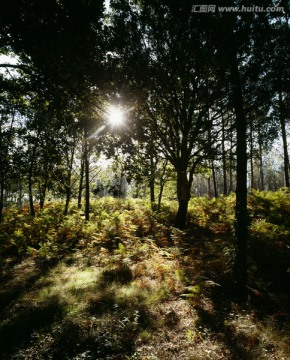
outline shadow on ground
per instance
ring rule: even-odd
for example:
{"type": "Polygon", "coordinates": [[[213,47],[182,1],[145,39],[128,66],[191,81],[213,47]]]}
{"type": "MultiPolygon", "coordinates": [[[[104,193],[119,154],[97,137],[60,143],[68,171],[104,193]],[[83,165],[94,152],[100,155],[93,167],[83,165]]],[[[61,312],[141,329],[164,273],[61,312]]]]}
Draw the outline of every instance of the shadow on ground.
{"type": "MultiPolygon", "coordinates": [[[[141,327],[150,327],[150,321],[144,304],[136,298],[133,303],[125,297],[121,301],[118,295],[118,290],[121,286],[129,284],[133,278],[129,268],[123,265],[112,269],[103,271],[94,289],[95,295],[92,290],[87,301],[87,306],[82,314],[68,315],[68,307],[61,297],[53,296],[43,303],[33,302],[33,297],[29,298],[30,303],[23,299],[32,289],[42,290],[37,280],[44,276],[57,265],[42,267],[30,266],[25,267],[23,263],[23,266],[8,276],[2,278],[1,285],[0,302],[2,306],[0,329],[0,359],[19,359],[123,359],[135,352],[135,341],[141,327]]],[[[48,283],[40,282],[44,288],[48,283]]],[[[85,288],[82,294],[87,295],[85,288]]]]}

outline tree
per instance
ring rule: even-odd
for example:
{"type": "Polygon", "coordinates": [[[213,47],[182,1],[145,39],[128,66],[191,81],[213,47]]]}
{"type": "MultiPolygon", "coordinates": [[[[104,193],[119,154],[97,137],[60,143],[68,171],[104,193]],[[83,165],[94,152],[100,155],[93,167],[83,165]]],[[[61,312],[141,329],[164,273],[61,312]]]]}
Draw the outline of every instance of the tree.
{"type": "MultiPolygon", "coordinates": [[[[20,62],[15,65],[5,64],[1,66],[17,68],[25,78],[33,95],[29,103],[36,113],[40,113],[44,104],[52,114],[47,115],[54,117],[57,110],[64,125],[69,117],[74,125],[75,119],[79,120],[79,131],[83,132],[83,124],[81,120],[88,112],[92,113],[94,107],[101,106],[101,87],[105,81],[106,75],[104,64],[106,49],[105,27],[102,21],[104,6],[103,2],[96,0],[81,1],[56,0],[40,1],[13,0],[2,10],[0,18],[0,46],[2,51],[12,52],[18,56],[20,62]]],[[[35,158],[39,140],[36,135],[36,143],[32,146],[31,161],[29,167],[29,187],[31,210],[33,214],[32,188],[33,174],[37,164],[33,159],[35,158]]],[[[68,203],[70,195],[70,170],[68,173],[66,190],[68,203]]],[[[44,179],[39,189],[44,194],[48,179],[44,179]]],[[[49,127],[43,116],[42,128],[49,127]]],[[[27,89],[24,89],[23,95],[27,97],[27,89]]],[[[44,141],[47,146],[48,137],[44,141]]],[[[44,166],[50,166],[47,161],[44,166]]],[[[43,160],[49,158],[44,155],[43,160]]],[[[88,178],[88,166],[86,172],[88,178]]]]}
{"type": "Polygon", "coordinates": [[[24,133],[23,126],[23,117],[27,112],[27,106],[26,99],[23,98],[21,91],[19,91],[23,85],[20,79],[7,78],[5,74],[1,74],[0,81],[2,92],[0,95],[0,157],[1,161],[0,172],[0,220],[1,222],[3,207],[8,201],[8,194],[9,190],[17,188],[16,179],[19,181],[19,176],[15,176],[18,163],[16,159],[21,154],[23,154],[21,139],[24,133]]]}
{"type": "Polygon", "coordinates": [[[191,1],[183,1],[177,5],[175,2],[165,1],[158,3],[151,1],[141,1],[129,3],[125,1],[113,1],[113,19],[116,41],[119,46],[117,50],[124,76],[130,88],[135,90],[142,121],[146,126],[148,132],[154,133],[156,152],[159,153],[173,165],[177,174],[177,196],[179,204],[175,225],[180,228],[185,227],[188,204],[190,197],[191,187],[196,167],[213,155],[214,135],[213,124],[218,117],[211,108],[217,95],[213,72],[210,72],[206,59],[210,56],[206,35],[206,25],[201,18],[196,18],[191,11],[192,7],[191,1]],[[209,130],[212,136],[210,144],[207,137],[209,130]],[[207,116],[210,111],[212,116],[207,116]]]}
{"type": "MultiPolygon", "coordinates": [[[[276,19],[275,18],[271,27],[270,39],[270,43],[273,48],[274,45],[274,52],[272,47],[269,51],[269,55],[268,62],[270,65],[271,84],[274,90],[273,99],[273,105],[274,115],[280,125],[283,146],[284,166],[285,187],[290,187],[290,177],[289,173],[290,169],[289,160],[288,145],[286,129],[286,124],[289,117],[289,97],[290,89],[289,85],[290,73],[290,68],[289,64],[290,58],[290,48],[289,44],[290,36],[289,19],[287,13],[282,17],[276,19]]],[[[285,7],[286,11],[289,11],[288,7],[285,7]]]]}
{"type": "MultiPolygon", "coordinates": [[[[264,62],[261,60],[264,47],[267,39],[269,19],[267,13],[260,13],[257,15],[253,13],[238,15],[233,13],[229,14],[220,14],[216,16],[216,22],[214,26],[213,43],[216,50],[216,61],[220,78],[220,83],[225,85],[228,83],[230,87],[230,93],[229,110],[233,108],[235,115],[236,149],[237,166],[236,167],[236,202],[235,245],[234,278],[237,293],[243,298],[245,298],[247,281],[247,246],[248,228],[247,199],[247,142],[248,114],[252,109],[246,106],[247,102],[248,104],[260,107],[265,103],[260,99],[264,96],[260,96],[261,90],[259,87],[263,82],[259,80],[264,77],[265,69],[264,62]],[[256,79],[255,92],[251,90],[256,79]],[[254,95],[255,101],[248,101],[254,95]]],[[[234,5],[241,5],[238,0],[234,5]]],[[[266,91],[268,99],[269,94],[266,91]]]]}

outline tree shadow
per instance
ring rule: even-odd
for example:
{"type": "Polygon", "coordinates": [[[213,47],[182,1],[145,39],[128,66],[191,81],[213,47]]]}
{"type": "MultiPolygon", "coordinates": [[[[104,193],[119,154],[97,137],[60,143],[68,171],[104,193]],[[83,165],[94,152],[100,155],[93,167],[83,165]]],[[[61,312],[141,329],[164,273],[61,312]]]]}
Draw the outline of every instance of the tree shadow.
{"type": "Polygon", "coordinates": [[[37,263],[33,262],[28,263],[24,260],[20,261],[13,263],[15,270],[13,268],[5,269],[5,275],[2,275],[0,279],[0,315],[5,312],[7,308],[18,300],[21,296],[23,294],[33,286],[40,278],[45,276],[49,271],[57,265],[60,259],[55,259],[52,261],[42,261],[37,263]],[[21,263],[21,267],[16,267],[20,265],[21,263]]]}
{"type": "Polygon", "coordinates": [[[207,292],[208,300],[211,306],[205,306],[200,304],[195,307],[198,316],[198,320],[196,326],[201,329],[206,330],[220,343],[228,350],[231,360],[249,359],[256,360],[260,354],[262,350],[268,350],[271,357],[270,348],[275,346],[271,342],[271,332],[276,337],[280,335],[285,338],[288,332],[290,336],[289,319],[290,321],[290,308],[285,296],[282,300],[275,295],[271,294],[265,295],[249,289],[249,297],[246,303],[239,302],[237,298],[230,288],[216,287],[207,292]],[[267,327],[269,339],[263,338],[263,330],[267,327]],[[270,319],[270,324],[266,321],[270,319]]]}
{"type": "Polygon", "coordinates": [[[14,353],[27,346],[31,340],[31,337],[34,332],[47,327],[56,319],[61,318],[62,310],[57,299],[53,299],[48,303],[40,307],[33,304],[27,305],[22,304],[20,299],[33,288],[38,280],[46,275],[59,262],[55,261],[43,266],[43,262],[36,264],[32,261],[28,259],[22,260],[22,264],[19,260],[5,269],[5,275],[1,277],[0,284],[1,288],[0,293],[0,351],[1,359],[11,359],[14,353]]]}
{"type": "MultiPolygon", "coordinates": [[[[271,354],[276,345],[283,349],[285,336],[290,333],[289,322],[290,316],[289,293],[290,289],[289,284],[290,275],[286,270],[285,264],[289,264],[289,256],[278,249],[265,252],[257,246],[257,256],[251,259],[253,267],[249,269],[251,283],[254,288],[258,286],[258,290],[249,288],[248,299],[247,303],[241,303],[238,297],[234,293],[231,266],[232,247],[229,240],[224,236],[194,224],[187,232],[186,244],[179,245],[185,250],[183,252],[197,271],[198,276],[193,277],[193,282],[200,285],[202,301],[194,301],[194,307],[198,316],[196,327],[204,331],[205,336],[209,335],[220,344],[222,349],[226,349],[230,359],[234,360],[259,358],[261,349],[274,358],[276,354],[271,354]],[[258,283],[272,282],[266,289],[259,288],[258,283]],[[262,335],[263,328],[268,334],[266,339],[262,335]],[[248,331],[244,328],[248,320],[250,325],[248,331]],[[205,286],[209,279],[209,287],[205,286]],[[225,254],[223,247],[228,249],[225,254]],[[250,331],[251,325],[255,331],[250,331]]],[[[270,250],[275,246],[269,245],[270,250]]],[[[282,351],[286,352],[285,347],[282,351]]]]}
{"type": "Polygon", "coordinates": [[[57,302],[53,302],[41,308],[32,307],[22,308],[15,318],[10,319],[0,327],[0,338],[1,358],[12,358],[13,354],[21,349],[26,347],[31,342],[31,335],[36,331],[49,327],[56,318],[60,318],[62,313],[61,308],[57,302]]]}
{"type": "Polygon", "coordinates": [[[47,283],[43,282],[35,284],[37,280],[54,267],[47,266],[33,269],[17,282],[12,275],[5,279],[5,288],[2,292],[1,303],[4,307],[2,313],[3,322],[0,326],[0,359],[24,359],[28,358],[37,359],[124,359],[126,355],[130,357],[135,351],[135,342],[141,328],[147,328],[152,324],[142,298],[138,299],[131,295],[120,297],[118,291],[123,287],[129,286],[133,278],[129,267],[122,264],[103,271],[95,286],[93,291],[83,291],[84,298],[88,296],[87,308],[81,315],[74,320],[72,316],[67,317],[67,309],[61,298],[55,295],[39,305],[20,301],[21,297],[31,290],[40,290],[46,287],[47,283]],[[94,297],[94,291],[99,295],[94,297]]]}

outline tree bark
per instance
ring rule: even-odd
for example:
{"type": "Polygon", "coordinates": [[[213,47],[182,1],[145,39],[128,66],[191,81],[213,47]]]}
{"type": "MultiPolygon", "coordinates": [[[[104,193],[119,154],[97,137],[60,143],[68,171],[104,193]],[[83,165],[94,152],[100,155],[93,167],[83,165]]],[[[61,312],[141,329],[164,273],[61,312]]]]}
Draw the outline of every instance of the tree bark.
{"type": "Polygon", "coordinates": [[[207,179],[208,194],[208,197],[211,198],[212,198],[211,187],[211,182],[210,175],[207,179]]]}
{"type": "Polygon", "coordinates": [[[280,121],[282,137],[283,146],[284,160],[284,168],[285,186],[288,187],[290,186],[289,175],[289,160],[288,149],[287,138],[285,122],[285,113],[283,99],[282,92],[283,91],[279,90],[279,103],[280,117],[280,121]]]}
{"type": "Polygon", "coordinates": [[[15,109],[12,114],[12,118],[10,126],[10,131],[8,137],[7,145],[5,146],[4,144],[2,132],[3,120],[4,116],[2,112],[1,114],[0,133],[0,140],[1,162],[0,164],[1,168],[1,182],[0,187],[1,185],[0,194],[0,223],[2,220],[4,205],[4,193],[6,178],[6,174],[8,169],[7,166],[7,159],[9,151],[9,146],[13,145],[12,144],[13,134],[13,127],[15,119],[15,109]]]}
{"type": "Polygon", "coordinates": [[[222,117],[222,153],[223,171],[223,195],[226,196],[228,195],[227,184],[227,172],[226,159],[225,140],[225,121],[223,115],[222,117]]]}
{"type": "Polygon", "coordinates": [[[85,164],[84,157],[84,150],[83,152],[82,158],[81,160],[80,177],[78,193],[78,209],[80,210],[82,206],[82,195],[83,189],[84,171],[85,164]]]}
{"type": "Polygon", "coordinates": [[[69,202],[70,204],[72,189],[71,181],[73,165],[75,152],[75,143],[74,143],[72,148],[70,160],[69,159],[69,155],[67,155],[68,172],[67,175],[65,187],[66,193],[66,199],[64,213],[66,215],[68,214],[69,202]]]}
{"type": "Polygon", "coordinates": [[[213,183],[214,197],[217,198],[218,196],[217,186],[216,177],[214,165],[214,163],[212,160],[211,165],[212,171],[213,183]]]}
{"type": "MultiPolygon", "coordinates": [[[[34,144],[33,150],[32,152],[31,161],[29,169],[28,178],[28,193],[29,197],[30,213],[32,217],[35,217],[35,212],[33,198],[33,185],[32,181],[33,177],[33,173],[35,157],[36,152],[37,144],[34,144]]],[[[39,134],[38,132],[37,139],[38,139],[39,134]]]]}
{"type": "Polygon", "coordinates": [[[160,183],[160,188],[158,196],[158,210],[159,212],[161,208],[161,204],[163,193],[165,183],[166,182],[162,181],[160,183]]]}
{"type": "Polygon", "coordinates": [[[1,223],[3,215],[4,201],[4,186],[5,180],[4,175],[3,173],[1,177],[0,192],[0,223],[1,223]]]}
{"type": "Polygon", "coordinates": [[[175,220],[175,225],[176,227],[181,229],[185,227],[186,225],[186,220],[188,207],[188,203],[190,199],[190,191],[192,180],[187,178],[187,172],[185,171],[177,171],[177,196],[179,205],[175,220]]]}
{"type": "Polygon", "coordinates": [[[44,183],[42,186],[40,183],[39,188],[39,206],[41,210],[44,208],[45,198],[46,198],[47,186],[48,181],[47,176],[44,181],[44,183]]]}
{"type": "Polygon", "coordinates": [[[154,163],[153,146],[152,142],[151,141],[150,148],[150,178],[149,182],[150,192],[150,197],[151,205],[152,207],[155,202],[155,174],[156,164],[154,163]]]}
{"type": "Polygon", "coordinates": [[[86,129],[85,132],[85,147],[84,158],[85,178],[85,220],[88,221],[90,220],[90,191],[89,172],[89,155],[88,138],[88,134],[86,129]]]}
{"type": "Polygon", "coordinates": [[[259,190],[263,191],[264,189],[264,176],[263,161],[263,157],[262,142],[261,138],[260,125],[258,129],[259,145],[259,161],[260,179],[260,185],[259,190]]]}
{"type": "Polygon", "coordinates": [[[253,122],[251,114],[250,115],[250,163],[251,181],[251,189],[252,191],[255,187],[254,180],[254,169],[253,152],[253,122]]]}
{"type": "Polygon", "coordinates": [[[232,132],[231,130],[230,137],[230,153],[229,170],[229,192],[230,194],[233,190],[233,143],[232,136],[232,132]]]}
{"type": "Polygon", "coordinates": [[[236,125],[237,147],[236,151],[237,157],[236,174],[237,178],[236,183],[235,231],[235,245],[234,274],[234,278],[236,294],[241,298],[245,298],[247,291],[247,250],[248,228],[247,197],[247,136],[246,132],[247,128],[243,100],[242,89],[236,54],[235,55],[232,64],[231,73],[231,77],[233,97],[233,104],[236,117],[236,125]]]}

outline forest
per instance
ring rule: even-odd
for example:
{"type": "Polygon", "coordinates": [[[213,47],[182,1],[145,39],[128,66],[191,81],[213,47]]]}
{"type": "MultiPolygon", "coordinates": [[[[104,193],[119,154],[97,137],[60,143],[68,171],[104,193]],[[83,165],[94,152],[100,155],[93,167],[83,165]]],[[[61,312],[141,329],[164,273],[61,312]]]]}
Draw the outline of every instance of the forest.
{"type": "Polygon", "coordinates": [[[192,0],[11,0],[1,8],[0,17],[0,352],[0,359],[94,359],[169,360],[174,359],[209,360],[285,360],[290,358],[290,165],[288,152],[290,108],[290,1],[261,0],[257,5],[247,0],[196,1],[192,0]]]}

